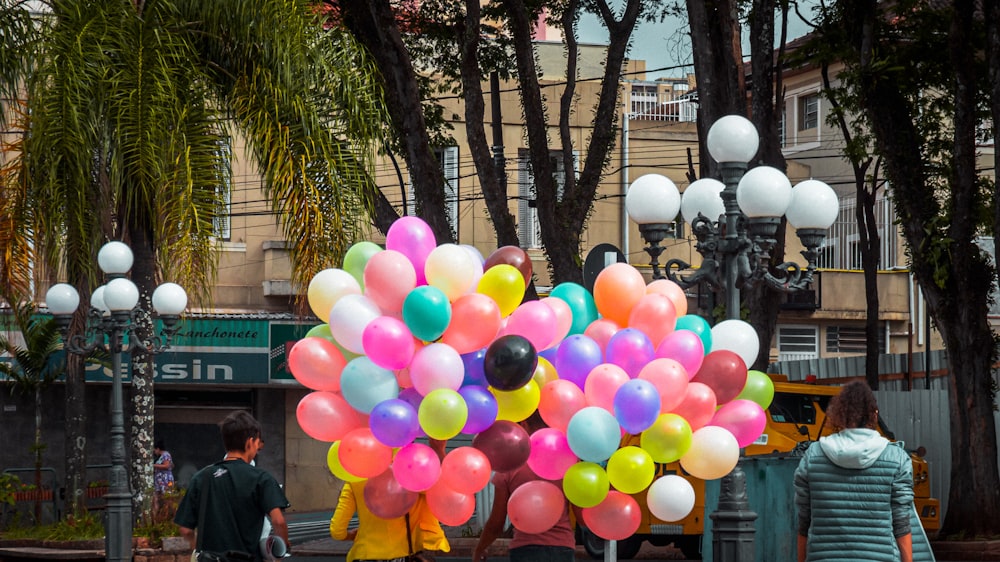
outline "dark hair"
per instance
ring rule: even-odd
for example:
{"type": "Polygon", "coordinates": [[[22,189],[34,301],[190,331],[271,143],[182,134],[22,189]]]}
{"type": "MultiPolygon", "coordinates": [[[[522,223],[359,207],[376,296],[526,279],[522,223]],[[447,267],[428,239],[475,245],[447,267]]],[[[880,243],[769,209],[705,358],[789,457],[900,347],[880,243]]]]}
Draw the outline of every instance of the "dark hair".
{"type": "Polygon", "coordinates": [[[836,430],[855,428],[875,429],[874,415],[877,411],[877,401],[871,389],[865,382],[856,381],[845,385],[837,395],[833,397],[827,410],[827,419],[836,430]]]}
{"type": "Polygon", "coordinates": [[[154,443],[154,449],[166,450],[165,449],[164,441],[161,439],[157,439],[154,443]]]}
{"type": "Polygon", "coordinates": [[[227,451],[244,451],[247,440],[251,438],[259,438],[261,434],[261,427],[258,421],[254,417],[244,410],[240,410],[227,415],[219,424],[224,446],[227,451]]]}

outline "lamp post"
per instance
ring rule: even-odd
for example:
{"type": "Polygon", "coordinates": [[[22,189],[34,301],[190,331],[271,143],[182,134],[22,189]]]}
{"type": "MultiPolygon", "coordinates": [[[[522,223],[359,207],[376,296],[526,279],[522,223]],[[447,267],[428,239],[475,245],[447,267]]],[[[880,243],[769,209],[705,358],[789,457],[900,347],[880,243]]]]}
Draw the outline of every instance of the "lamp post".
{"type": "Polygon", "coordinates": [[[121,373],[122,353],[139,349],[154,354],[166,349],[179,328],[179,316],[186,307],[187,297],[183,288],[173,283],[165,283],[158,286],[152,296],[152,304],[163,324],[162,336],[154,336],[147,341],[142,341],[136,336],[134,327],[138,315],[147,313],[138,306],[139,292],[135,284],[125,276],[132,266],[133,256],[129,246],[113,240],[101,247],[97,262],[109,281],[96,289],[91,296],[84,333],[69,336],[69,329],[72,318],[80,303],[79,293],[71,285],[63,283],[53,285],[46,294],[46,303],[57,323],[68,351],[80,355],[87,355],[100,348],[112,357],[111,438],[111,461],[109,492],[106,496],[107,512],[105,545],[106,559],[113,561],[128,561],[132,559],[132,498],[125,463],[125,444],[121,373]]]}
{"type": "MultiPolygon", "coordinates": [[[[835,193],[827,184],[809,179],[792,187],[787,177],[775,168],[761,166],[748,170],[748,163],[758,151],[759,135],[750,120],[732,114],[716,121],[709,130],[706,141],[708,150],[719,166],[722,181],[706,178],[692,183],[680,198],[679,208],[697,240],[696,250],[703,257],[700,267],[691,274],[681,274],[692,266],[679,258],[667,261],[665,276],[660,276],[658,266],[662,226],[673,221],[678,211],[675,201],[677,188],[669,179],[660,176],[644,181],[645,175],[633,182],[626,197],[627,211],[647,242],[654,278],[668,278],[685,288],[700,284],[725,295],[727,319],[740,318],[740,289],[762,283],[775,290],[788,292],[807,288],[812,281],[819,249],[839,212],[839,203],[835,193]],[[793,226],[805,249],[802,253],[807,262],[804,269],[795,262],[781,263],[772,274],[769,266],[782,216],[793,226]],[[631,202],[633,188],[638,188],[631,202]]],[[[754,522],[757,516],[750,508],[747,498],[745,473],[739,464],[721,480],[718,510],[713,513],[713,557],[715,561],[754,561],[754,522]]]]}

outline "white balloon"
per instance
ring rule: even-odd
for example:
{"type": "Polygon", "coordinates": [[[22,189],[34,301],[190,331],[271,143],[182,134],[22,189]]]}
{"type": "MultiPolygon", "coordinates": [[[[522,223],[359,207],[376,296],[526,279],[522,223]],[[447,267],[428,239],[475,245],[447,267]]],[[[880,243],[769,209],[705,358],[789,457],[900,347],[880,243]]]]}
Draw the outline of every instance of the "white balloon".
{"type": "Polygon", "coordinates": [[[750,324],[741,320],[732,319],[717,323],[711,330],[713,351],[722,349],[732,351],[742,358],[748,369],[752,367],[759,354],[759,338],[756,332],[750,324]]]}
{"type": "Polygon", "coordinates": [[[360,295],[362,291],[360,284],[351,274],[341,269],[329,268],[316,273],[310,281],[307,291],[307,300],[314,314],[324,321],[329,321],[329,313],[333,306],[344,296],[349,294],[360,295]]]}
{"type": "Polygon", "coordinates": [[[726,429],[716,426],[704,426],[693,433],[691,446],[685,454],[681,457],[680,462],[683,469],[695,477],[707,480],[718,479],[731,472],[738,462],[740,450],[737,439],[726,429]]]}
{"type": "Polygon", "coordinates": [[[330,311],[329,318],[329,325],[331,333],[337,342],[350,352],[361,355],[365,353],[362,341],[364,329],[373,320],[382,315],[381,311],[371,298],[353,293],[340,298],[330,311]]]}
{"type": "Polygon", "coordinates": [[[648,490],[646,501],[651,514],[659,519],[666,522],[678,521],[686,517],[692,511],[695,501],[695,491],[688,480],[678,475],[666,475],[652,482],[648,490]]]}

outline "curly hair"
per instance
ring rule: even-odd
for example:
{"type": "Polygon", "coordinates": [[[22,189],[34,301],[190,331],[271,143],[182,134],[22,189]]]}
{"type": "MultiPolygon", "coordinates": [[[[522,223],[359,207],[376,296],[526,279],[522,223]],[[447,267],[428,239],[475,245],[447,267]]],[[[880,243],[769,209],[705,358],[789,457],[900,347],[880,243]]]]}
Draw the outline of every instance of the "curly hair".
{"type": "Polygon", "coordinates": [[[827,419],[836,431],[852,428],[865,428],[874,429],[876,424],[874,415],[877,411],[877,401],[870,387],[865,382],[855,381],[843,386],[840,393],[833,397],[827,410],[827,419]]]}

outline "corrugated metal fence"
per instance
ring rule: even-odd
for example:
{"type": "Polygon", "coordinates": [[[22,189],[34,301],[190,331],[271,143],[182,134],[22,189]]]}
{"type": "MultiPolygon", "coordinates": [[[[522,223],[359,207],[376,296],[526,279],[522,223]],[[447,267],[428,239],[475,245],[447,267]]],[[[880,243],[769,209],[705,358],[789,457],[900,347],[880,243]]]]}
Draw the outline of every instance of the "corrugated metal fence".
{"type": "MultiPolygon", "coordinates": [[[[931,483],[931,495],[941,501],[942,515],[946,513],[950,485],[951,459],[950,420],[946,380],[943,376],[931,376],[929,386],[925,376],[928,358],[921,353],[911,355],[884,355],[880,357],[880,374],[884,376],[876,393],[880,408],[880,414],[897,439],[903,441],[908,449],[925,446],[931,483]],[[906,391],[906,375],[909,371],[912,391],[906,391]]],[[[769,372],[787,374],[790,381],[800,381],[813,374],[819,379],[828,379],[829,384],[841,384],[845,379],[861,375],[865,372],[864,356],[781,362],[773,364],[769,372]]],[[[947,372],[947,357],[943,351],[932,351],[929,360],[930,372],[935,375],[947,372]]],[[[994,423],[1000,428],[1000,413],[994,412],[994,423]]]]}

